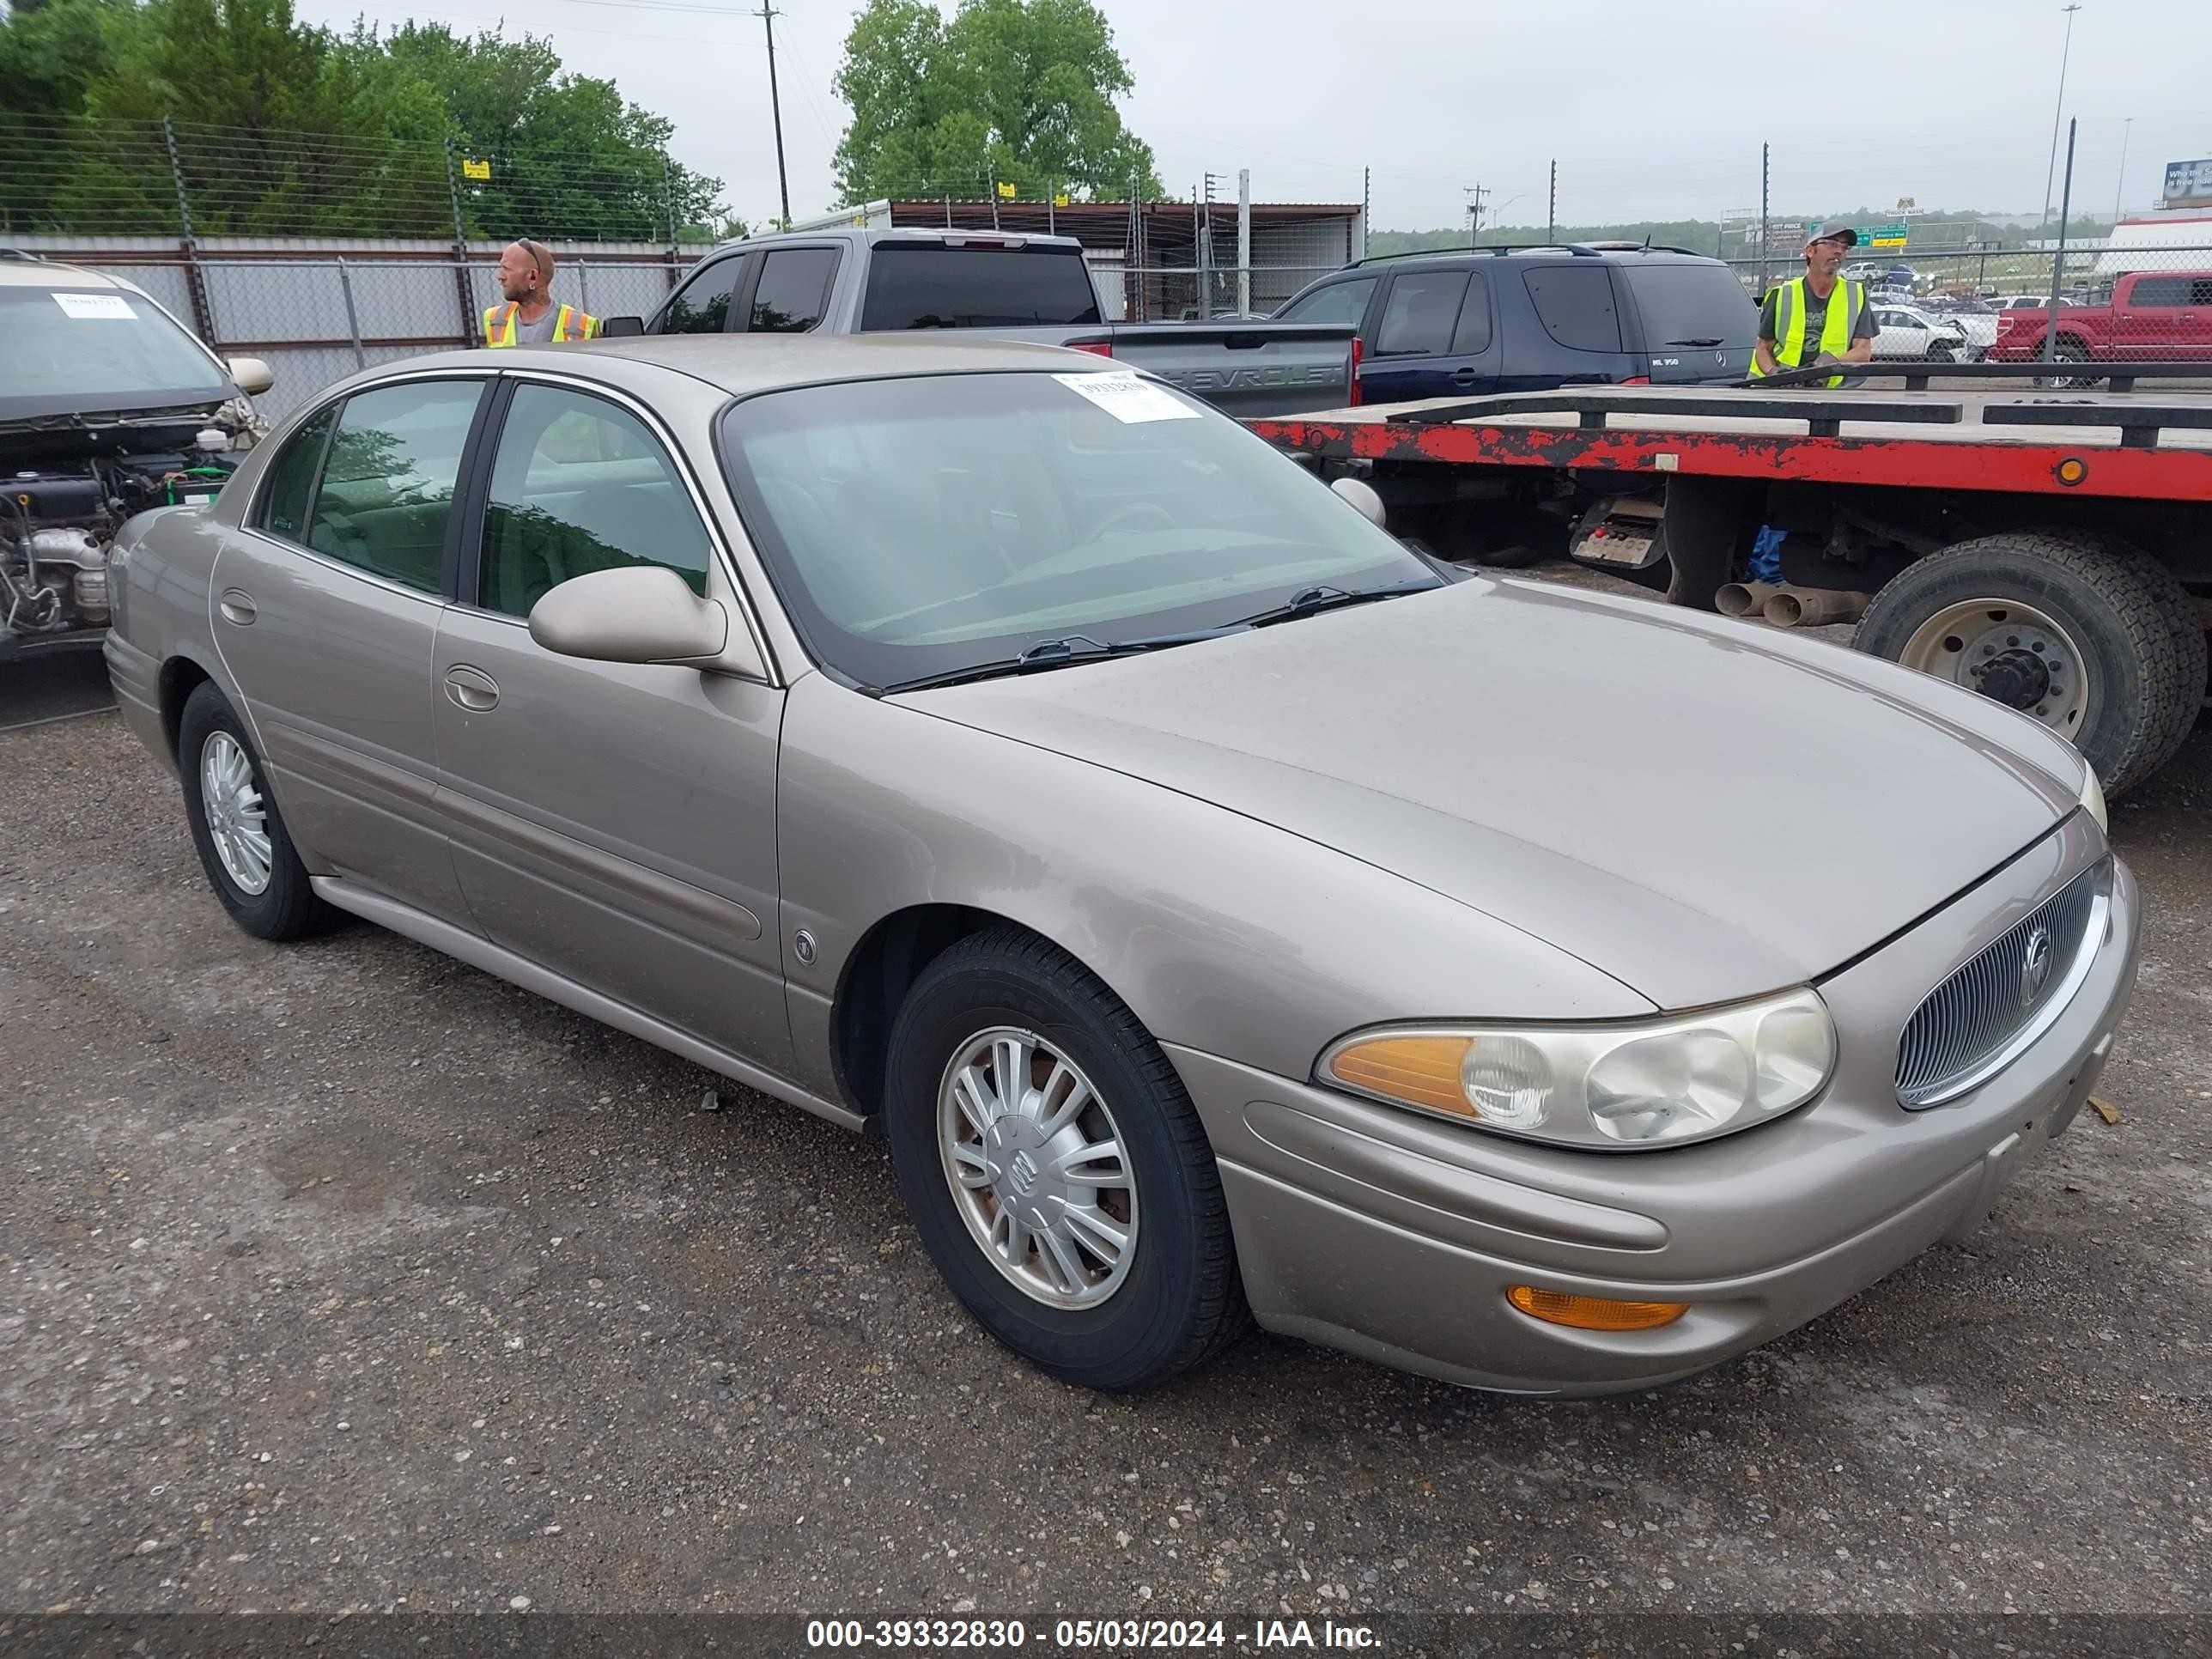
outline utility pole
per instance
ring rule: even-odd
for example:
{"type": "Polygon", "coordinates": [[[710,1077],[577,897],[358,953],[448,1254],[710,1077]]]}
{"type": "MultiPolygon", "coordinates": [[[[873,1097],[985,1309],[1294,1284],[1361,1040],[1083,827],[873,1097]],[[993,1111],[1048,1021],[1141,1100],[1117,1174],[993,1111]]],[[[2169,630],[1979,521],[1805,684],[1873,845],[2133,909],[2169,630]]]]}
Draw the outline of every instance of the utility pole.
{"type": "Polygon", "coordinates": [[[2058,131],[2063,115],[2064,87],[2070,53],[2070,39],[2074,15],[2082,9],[2079,3],[2067,5],[2062,9],[2066,20],[2057,99],[2055,107],[2050,161],[2047,170],[2045,196],[2039,238],[2048,227],[2052,184],[2055,178],[2058,131]]]}
{"type": "Polygon", "coordinates": [[[1760,261],[1758,297],[1763,299],[1768,284],[1770,246],[1770,199],[1769,196],[1771,145],[1763,142],[1761,151],[1761,185],[1759,218],[1760,227],[1760,261]]]}
{"type": "Polygon", "coordinates": [[[1550,168],[1550,186],[1547,215],[1547,242],[1550,243],[1556,240],[1557,180],[1558,170],[1558,161],[1553,158],[1550,168]]]}
{"type": "Polygon", "coordinates": [[[1252,222],[1249,169],[1240,168],[1238,177],[1238,257],[1237,309],[1239,317],[1249,316],[1251,309],[1252,222]]]}
{"type": "Polygon", "coordinates": [[[1356,257],[1364,259],[1366,256],[1370,225],[1371,222],[1371,167],[1363,167],[1362,210],[1359,225],[1359,244],[1356,257]]]}
{"type": "Polygon", "coordinates": [[[1480,231],[1480,222],[1484,210],[1483,198],[1489,192],[1486,187],[1478,184],[1473,186],[1462,187],[1464,195],[1468,198],[1468,209],[1469,218],[1469,245],[1471,248],[1478,245],[1480,231]]]}
{"type": "Polygon", "coordinates": [[[782,221],[785,228],[790,225],[791,218],[783,137],[781,126],[780,98],[773,33],[773,18],[781,14],[772,9],[768,0],[763,0],[762,9],[757,14],[763,21],[766,36],[768,64],[778,167],[782,221]]]}

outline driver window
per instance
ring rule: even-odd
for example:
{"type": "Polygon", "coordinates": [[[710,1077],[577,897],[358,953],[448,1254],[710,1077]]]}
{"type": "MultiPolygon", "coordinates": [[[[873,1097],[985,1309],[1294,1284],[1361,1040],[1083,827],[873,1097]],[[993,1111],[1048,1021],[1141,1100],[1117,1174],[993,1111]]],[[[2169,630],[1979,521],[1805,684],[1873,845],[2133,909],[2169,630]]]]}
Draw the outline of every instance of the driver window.
{"type": "Polygon", "coordinates": [[[562,582],[592,571],[656,565],[674,570],[703,596],[713,543],[667,451],[635,416],[608,400],[564,388],[526,383],[517,389],[507,414],[493,467],[478,574],[479,602],[484,610],[525,618],[539,597],[562,582]]]}

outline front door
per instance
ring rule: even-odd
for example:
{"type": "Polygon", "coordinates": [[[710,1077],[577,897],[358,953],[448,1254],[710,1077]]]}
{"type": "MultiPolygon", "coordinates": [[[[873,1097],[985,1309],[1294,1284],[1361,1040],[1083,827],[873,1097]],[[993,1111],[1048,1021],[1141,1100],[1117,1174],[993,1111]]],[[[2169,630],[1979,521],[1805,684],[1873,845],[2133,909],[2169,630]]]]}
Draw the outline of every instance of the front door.
{"type": "Polygon", "coordinates": [[[1487,278],[1462,268],[1396,272],[1390,281],[1374,338],[1369,343],[1362,374],[1363,400],[1379,404],[1483,394],[1495,389],[1497,374],[1487,278]]]}
{"type": "Polygon", "coordinates": [[[684,667],[603,664],[553,654],[532,640],[526,620],[534,601],[558,582],[599,569],[655,564],[674,568],[703,593],[715,547],[701,505],[671,447],[629,406],[568,386],[520,380],[500,416],[477,559],[464,561],[459,600],[439,633],[434,677],[441,804],[464,894],[485,935],[546,969],[769,1070],[787,1073],[790,1045],[779,950],[775,791],[783,692],[771,685],[684,667]]]}
{"type": "Polygon", "coordinates": [[[318,415],[294,433],[270,465],[258,499],[219,556],[213,576],[215,637],[259,746],[278,806],[311,868],[370,887],[459,926],[469,920],[434,805],[433,669],[457,477],[486,380],[470,377],[428,379],[368,389],[318,415]]]}

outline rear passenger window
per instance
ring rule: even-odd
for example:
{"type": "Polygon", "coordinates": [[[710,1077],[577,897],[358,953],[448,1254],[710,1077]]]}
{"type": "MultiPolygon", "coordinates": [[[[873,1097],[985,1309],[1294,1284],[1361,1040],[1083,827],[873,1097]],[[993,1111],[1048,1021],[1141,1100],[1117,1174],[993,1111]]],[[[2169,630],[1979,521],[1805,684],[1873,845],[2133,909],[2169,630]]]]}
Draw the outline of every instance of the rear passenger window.
{"type": "Polygon", "coordinates": [[[317,552],[412,588],[434,594],[441,589],[444,548],[459,465],[483,386],[481,381],[446,380],[382,387],[352,397],[342,406],[305,539],[317,552]]]}
{"type": "Polygon", "coordinates": [[[1468,281],[1467,273],[1454,271],[1401,273],[1393,283],[1376,342],[1376,356],[1438,355],[1449,350],[1468,281]]]}
{"type": "Polygon", "coordinates": [[[563,581],[598,570],[658,566],[675,570],[697,592],[703,594],[712,546],[708,532],[666,451],[640,419],[618,405],[585,392],[526,383],[517,388],[504,422],[492,475],[477,585],[483,609],[526,618],[538,598],[563,581]]]}
{"type": "Polygon", "coordinates": [[[1451,348],[1455,356],[1474,356],[1488,349],[1492,340],[1492,319],[1489,283],[1485,273],[1478,272],[1471,274],[1451,348]]]}
{"type": "Polygon", "coordinates": [[[2133,288],[2131,305],[2137,308],[2179,307],[2189,303],[2191,283],[2187,277],[2140,278],[2133,288]]]}
{"type": "Polygon", "coordinates": [[[1342,283],[1310,293],[1284,308],[1278,315],[1278,320],[1355,326],[1362,321],[1378,280],[1371,277],[1342,283]]]}
{"type": "Polygon", "coordinates": [[[1523,273],[1527,289],[1547,332],[1560,346],[1580,350],[1615,352],[1621,349],[1619,320],[1610,276],[1601,265],[1539,267],[1523,273]]]}
{"type": "Polygon", "coordinates": [[[296,544],[304,544],[311,497],[336,410],[328,408],[308,421],[289,440],[270,465],[258,523],[269,532],[296,544]]]}
{"type": "Polygon", "coordinates": [[[817,326],[824,313],[830,283],[837,265],[838,253],[832,248],[774,251],[767,253],[750,307],[750,330],[757,332],[807,332],[817,326]]]}

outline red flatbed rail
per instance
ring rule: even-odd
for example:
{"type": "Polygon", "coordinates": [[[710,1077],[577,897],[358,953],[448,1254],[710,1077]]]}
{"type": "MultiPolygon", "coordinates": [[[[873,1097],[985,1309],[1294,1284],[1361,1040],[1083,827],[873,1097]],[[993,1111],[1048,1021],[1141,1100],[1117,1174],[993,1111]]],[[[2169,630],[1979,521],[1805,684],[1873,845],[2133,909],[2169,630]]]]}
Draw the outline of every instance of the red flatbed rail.
{"type": "Polygon", "coordinates": [[[2212,503],[2212,394],[2201,391],[2095,392],[1794,390],[1592,386],[1363,408],[1245,422],[1279,448],[1334,459],[1527,467],[1583,471],[2212,503]]]}

